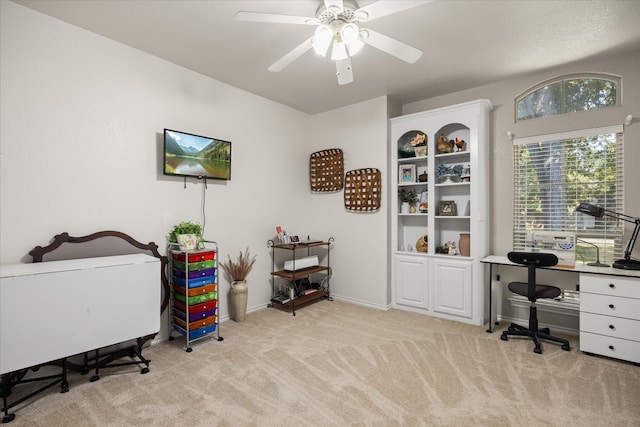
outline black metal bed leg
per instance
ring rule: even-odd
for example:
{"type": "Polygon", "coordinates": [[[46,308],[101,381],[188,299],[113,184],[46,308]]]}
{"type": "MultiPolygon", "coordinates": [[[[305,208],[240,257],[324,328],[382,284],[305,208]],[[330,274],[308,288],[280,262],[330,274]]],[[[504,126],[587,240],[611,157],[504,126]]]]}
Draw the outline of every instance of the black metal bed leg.
{"type": "Polygon", "coordinates": [[[150,360],[147,359],[142,356],[142,348],[139,342],[137,347],[132,347],[132,351],[134,354],[134,356],[138,358],[145,365],[141,370],[140,374],[145,374],[149,372],[149,368],[150,360]]]}
{"type": "Polygon", "coordinates": [[[0,391],[2,395],[2,403],[3,401],[2,411],[4,411],[4,415],[2,419],[2,423],[6,423],[11,422],[15,418],[15,414],[9,413],[9,408],[7,398],[11,393],[11,385],[9,377],[9,374],[2,374],[2,381],[0,391]]]}
{"type": "Polygon", "coordinates": [[[61,393],[65,393],[69,391],[69,386],[67,378],[67,361],[65,357],[63,360],[62,358],[62,374],[61,389],[61,393]]]}
{"type": "Polygon", "coordinates": [[[95,361],[94,359],[95,366],[95,374],[91,377],[90,382],[94,382],[99,380],[100,379],[99,374],[99,367],[100,363],[99,356],[99,349],[95,349],[95,361]]]}

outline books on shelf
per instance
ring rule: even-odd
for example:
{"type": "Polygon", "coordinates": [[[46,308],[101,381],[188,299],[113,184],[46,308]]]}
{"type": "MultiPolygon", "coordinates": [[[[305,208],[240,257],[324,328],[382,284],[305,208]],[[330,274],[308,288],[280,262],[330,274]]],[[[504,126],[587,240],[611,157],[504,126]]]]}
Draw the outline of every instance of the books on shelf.
{"type": "Polygon", "coordinates": [[[292,300],[287,296],[282,294],[281,294],[274,296],[272,299],[272,301],[282,303],[280,304],[284,304],[292,300]]]}

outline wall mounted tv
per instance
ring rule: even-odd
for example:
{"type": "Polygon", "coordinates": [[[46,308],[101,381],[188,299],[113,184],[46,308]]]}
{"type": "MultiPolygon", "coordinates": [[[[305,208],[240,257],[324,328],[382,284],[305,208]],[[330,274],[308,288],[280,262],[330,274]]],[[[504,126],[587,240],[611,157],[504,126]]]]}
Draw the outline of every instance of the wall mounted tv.
{"type": "Polygon", "coordinates": [[[231,142],[169,129],[164,129],[164,174],[169,175],[210,179],[231,180],[231,142]]]}

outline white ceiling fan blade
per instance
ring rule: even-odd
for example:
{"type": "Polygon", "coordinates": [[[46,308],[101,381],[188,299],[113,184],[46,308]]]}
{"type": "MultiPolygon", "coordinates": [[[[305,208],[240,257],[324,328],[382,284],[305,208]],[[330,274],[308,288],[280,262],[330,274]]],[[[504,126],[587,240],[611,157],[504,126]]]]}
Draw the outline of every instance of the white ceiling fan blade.
{"type": "Polygon", "coordinates": [[[358,9],[355,14],[359,22],[367,22],[376,19],[425,4],[434,1],[432,0],[400,1],[401,0],[391,1],[382,1],[380,0],[358,9]]]}
{"type": "Polygon", "coordinates": [[[295,16],[291,15],[286,15],[254,12],[240,11],[236,13],[236,20],[240,21],[251,22],[278,23],[308,25],[316,25],[320,23],[316,18],[295,16]]]}
{"type": "Polygon", "coordinates": [[[284,56],[269,67],[268,70],[273,72],[277,72],[281,71],[290,64],[301,56],[306,52],[312,48],[312,38],[310,37],[284,56]]]}
{"type": "Polygon", "coordinates": [[[423,52],[411,46],[382,34],[368,29],[363,29],[361,33],[363,41],[367,44],[396,57],[408,63],[413,64],[422,56],[423,52]]]}
{"type": "Polygon", "coordinates": [[[344,85],[353,82],[353,74],[350,59],[348,56],[346,59],[336,61],[336,67],[337,71],[336,73],[339,85],[344,85]]]}

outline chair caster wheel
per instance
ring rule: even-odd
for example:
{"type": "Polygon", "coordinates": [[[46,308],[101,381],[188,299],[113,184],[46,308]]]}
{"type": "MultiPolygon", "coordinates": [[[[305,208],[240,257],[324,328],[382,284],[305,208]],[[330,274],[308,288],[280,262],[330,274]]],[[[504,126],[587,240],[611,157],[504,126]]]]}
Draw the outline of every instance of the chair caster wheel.
{"type": "Polygon", "coordinates": [[[500,338],[500,339],[504,341],[508,341],[508,338],[506,334],[502,334],[500,338]]]}
{"type": "Polygon", "coordinates": [[[534,352],[538,354],[542,354],[542,351],[540,347],[536,347],[535,349],[534,347],[534,352]]]}
{"type": "Polygon", "coordinates": [[[570,346],[567,344],[563,344],[561,348],[566,351],[570,351],[570,346]]]}

